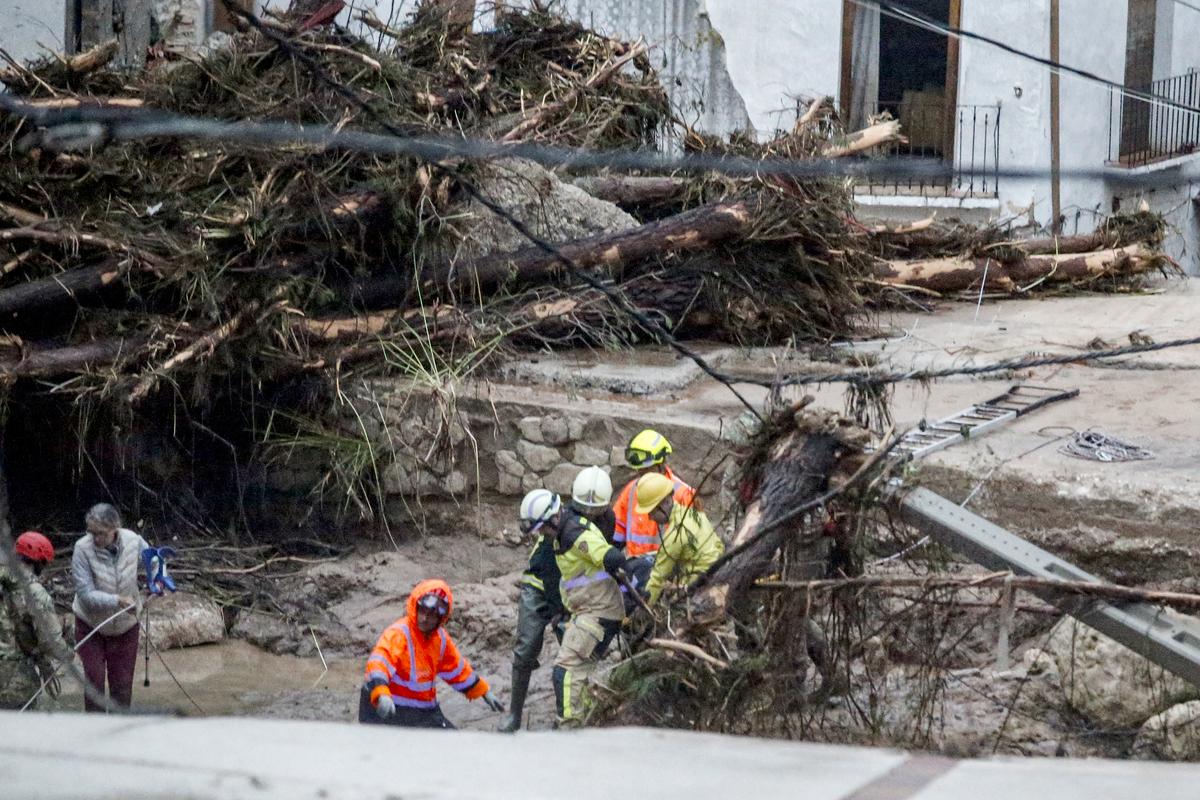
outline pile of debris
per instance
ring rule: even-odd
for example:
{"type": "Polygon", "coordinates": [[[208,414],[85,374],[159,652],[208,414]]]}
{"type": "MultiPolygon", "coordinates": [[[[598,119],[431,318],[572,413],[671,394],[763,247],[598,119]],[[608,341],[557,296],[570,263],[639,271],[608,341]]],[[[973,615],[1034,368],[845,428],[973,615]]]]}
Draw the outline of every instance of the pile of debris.
{"type": "MultiPolygon", "coordinates": [[[[39,129],[27,116],[3,119],[7,151],[0,172],[0,305],[0,373],[10,379],[56,377],[50,391],[76,399],[81,450],[109,454],[129,446],[95,441],[87,426],[119,436],[158,426],[178,440],[178,419],[196,424],[195,438],[232,452],[240,503],[242,465],[259,457],[263,440],[282,431],[336,447],[318,436],[347,371],[417,377],[436,391],[484,365],[500,347],[621,346],[653,338],[629,307],[674,333],[756,345],[847,338],[863,327],[869,310],[893,289],[938,293],[979,286],[1030,290],[1029,283],[1131,276],[1167,263],[1154,249],[1161,226],[1110,225],[1097,248],[1058,239],[1058,256],[1034,256],[1046,248],[1004,241],[1003,231],[870,230],[854,221],[850,181],[759,175],[744,177],[545,169],[523,160],[423,162],[409,156],[379,156],[310,144],[268,148],[251,141],[196,142],[182,136],[107,145],[94,128],[39,129]],[[577,274],[479,202],[484,196],[573,261],[577,274]]],[[[197,118],[329,125],[341,129],[544,144],[595,151],[663,150],[673,141],[687,151],[765,159],[857,158],[901,133],[891,121],[845,136],[826,100],[816,100],[791,129],[764,145],[741,136],[725,143],[686,128],[672,113],[644,43],[614,40],[540,10],[504,12],[496,30],[479,34],[447,17],[444,3],[422,3],[400,29],[363,17],[377,35],[372,43],[313,19],[243,20],[244,30],[207,55],[167,53],[138,75],[107,69],[113,48],[11,69],[0,76],[12,94],[41,111],[156,110],[197,118]]],[[[121,458],[96,458],[111,479],[121,458]]]]}

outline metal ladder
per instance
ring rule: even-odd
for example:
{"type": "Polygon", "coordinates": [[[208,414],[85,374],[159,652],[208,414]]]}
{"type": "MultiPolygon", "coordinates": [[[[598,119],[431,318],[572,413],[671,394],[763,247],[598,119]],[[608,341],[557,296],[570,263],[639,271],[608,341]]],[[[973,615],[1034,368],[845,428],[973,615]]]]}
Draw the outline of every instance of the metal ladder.
{"type": "Polygon", "coordinates": [[[889,456],[896,461],[905,462],[921,458],[957,443],[978,437],[1046,405],[1077,397],[1080,391],[1016,384],[1003,394],[931,424],[923,422],[905,434],[889,456]]]}

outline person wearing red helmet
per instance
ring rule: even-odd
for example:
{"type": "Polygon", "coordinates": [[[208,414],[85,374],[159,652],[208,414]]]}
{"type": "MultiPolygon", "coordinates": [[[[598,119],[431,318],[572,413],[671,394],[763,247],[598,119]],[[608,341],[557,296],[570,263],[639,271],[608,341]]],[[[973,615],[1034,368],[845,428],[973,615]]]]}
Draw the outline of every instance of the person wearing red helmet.
{"type": "Polygon", "coordinates": [[[16,564],[0,564],[0,709],[19,709],[36,694],[43,681],[52,675],[53,653],[64,648],[59,625],[54,626],[47,635],[40,634],[37,618],[57,620],[53,600],[37,578],[54,556],[54,547],[45,536],[36,532],[25,532],[15,542],[16,564]],[[22,589],[22,583],[28,583],[32,593],[33,606],[22,589]],[[16,569],[24,572],[24,581],[15,573],[16,569]]]}

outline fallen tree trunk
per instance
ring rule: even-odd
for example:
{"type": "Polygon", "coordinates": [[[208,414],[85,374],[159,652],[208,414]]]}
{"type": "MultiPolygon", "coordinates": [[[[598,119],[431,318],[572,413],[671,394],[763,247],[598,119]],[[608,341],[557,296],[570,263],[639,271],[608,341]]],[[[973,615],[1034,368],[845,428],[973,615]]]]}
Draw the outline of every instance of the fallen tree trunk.
{"type": "Polygon", "coordinates": [[[1046,237],[1013,242],[1012,245],[1031,255],[1078,254],[1119,247],[1133,243],[1124,241],[1119,233],[1109,230],[1098,230],[1091,233],[1056,237],[1046,237]]]}
{"type": "Polygon", "coordinates": [[[871,235],[891,246],[907,252],[930,253],[949,250],[958,253],[975,252],[985,254],[991,248],[1022,252],[1029,255],[1079,254],[1126,246],[1137,242],[1132,236],[1124,235],[1121,230],[1097,230],[1092,233],[1020,240],[1000,239],[997,231],[986,229],[972,231],[935,229],[928,223],[919,227],[907,226],[900,229],[881,228],[871,231],[871,235]]]}
{"type": "Polygon", "coordinates": [[[26,282],[0,291],[0,319],[26,314],[66,302],[76,302],[82,296],[88,296],[100,291],[121,277],[123,270],[115,259],[108,259],[102,265],[74,268],[49,277],[26,282]]]}
{"type": "MultiPolygon", "coordinates": [[[[758,198],[743,199],[709,204],[628,230],[555,244],[555,248],[582,269],[600,268],[610,272],[632,263],[678,251],[695,251],[747,235],[752,227],[758,198]]],[[[508,253],[440,266],[427,283],[462,288],[478,284],[484,288],[512,279],[521,280],[542,279],[564,268],[556,257],[532,246],[508,253]]]]}
{"type": "Polygon", "coordinates": [[[18,359],[0,361],[0,377],[17,378],[72,373],[109,366],[124,356],[131,355],[141,349],[145,342],[144,337],[103,339],[65,347],[33,351],[18,359]]]}
{"type": "Polygon", "coordinates": [[[635,204],[662,201],[674,198],[682,192],[688,184],[682,179],[669,177],[641,176],[587,176],[573,179],[572,184],[596,198],[619,204],[635,204]]]}
{"type": "Polygon", "coordinates": [[[862,449],[869,436],[864,430],[845,426],[837,415],[805,412],[806,398],[791,409],[790,430],[772,444],[752,499],[725,556],[716,563],[697,585],[710,587],[729,586],[730,602],[735,603],[754,582],[771,571],[775,553],[789,540],[806,534],[804,515],[788,516],[826,493],[832,485],[842,485],[863,466],[862,449]]]}
{"type": "Polygon", "coordinates": [[[1164,255],[1139,244],[1124,247],[1087,253],[1032,257],[1016,262],[1007,263],[987,258],[944,258],[913,261],[887,261],[877,268],[876,277],[883,283],[900,287],[904,286],[944,293],[980,289],[1009,292],[1019,291],[1040,280],[1051,283],[1062,283],[1095,278],[1110,274],[1134,275],[1149,272],[1169,262],[1164,255]]]}

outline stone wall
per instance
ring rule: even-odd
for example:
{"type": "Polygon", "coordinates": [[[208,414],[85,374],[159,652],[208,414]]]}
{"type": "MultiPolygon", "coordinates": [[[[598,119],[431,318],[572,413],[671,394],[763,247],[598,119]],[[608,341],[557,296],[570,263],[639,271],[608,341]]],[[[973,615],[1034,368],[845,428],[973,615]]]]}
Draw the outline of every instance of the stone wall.
{"type": "MultiPolygon", "coordinates": [[[[337,424],[348,440],[358,437],[374,453],[389,514],[400,522],[415,500],[483,500],[509,502],[538,487],[569,496],[575,475],[585,466],[600,466],[612,476],[615,494],[635,475],[624,463],[624,450],[631,438],[642,429],[653,428],[668,438],[674,449],[670,464],[688,481],[698,485],[726,449],[713,447],[718,435],[710,430],[685,425],[575,411],[569,402],[553,407],[469,397],[457,399],[452,410],[427,394],[399,384],[381,382],[355,394],[352,402],[342,407],[337,424]]],[[[263,479],[269,491],[294,497],[315,487],[329,467],[316,452],[298,452],[294,457],[269,469],[263,479]]],[[[710,511],[723,506],[718,480],[708,480],[701,492],[710,511]]]]}

